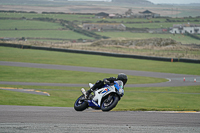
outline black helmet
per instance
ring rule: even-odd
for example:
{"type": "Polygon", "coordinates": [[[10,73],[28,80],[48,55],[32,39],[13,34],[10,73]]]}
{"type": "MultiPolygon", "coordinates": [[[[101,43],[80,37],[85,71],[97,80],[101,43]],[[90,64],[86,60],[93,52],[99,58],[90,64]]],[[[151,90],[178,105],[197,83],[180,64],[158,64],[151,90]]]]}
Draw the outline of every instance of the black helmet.
{"type": "Polygon", "coordinates": [[[117,79],[117,80],[121,80],[123,83],[125,85],[128,79],[126,74],[122,73],[119,73],[117,79]]]}

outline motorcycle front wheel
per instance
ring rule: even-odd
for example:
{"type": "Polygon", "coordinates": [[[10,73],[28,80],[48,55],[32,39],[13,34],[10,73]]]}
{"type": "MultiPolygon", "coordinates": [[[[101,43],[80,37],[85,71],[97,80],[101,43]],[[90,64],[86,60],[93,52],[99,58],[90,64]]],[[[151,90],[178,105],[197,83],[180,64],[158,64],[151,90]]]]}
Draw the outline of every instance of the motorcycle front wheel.
{"type": "Polygon", "coordinates": [[[84,99],[84,95],[80,96],[75,102],[74,105],[74,109],[77,111],[83,111],[84,110],[88,107],[88,103],[81,99],[84,99]]]}
{"type": "Polygon", "coordinates": [[[117,104],[119,100],[119,97],[116,95],[112,95],[111,97],[113,98],[109,98],[109,96],[105,99],[103,101],[101,105],[101,110],[104,111],[109,111],[113,109],[117,104]]]}

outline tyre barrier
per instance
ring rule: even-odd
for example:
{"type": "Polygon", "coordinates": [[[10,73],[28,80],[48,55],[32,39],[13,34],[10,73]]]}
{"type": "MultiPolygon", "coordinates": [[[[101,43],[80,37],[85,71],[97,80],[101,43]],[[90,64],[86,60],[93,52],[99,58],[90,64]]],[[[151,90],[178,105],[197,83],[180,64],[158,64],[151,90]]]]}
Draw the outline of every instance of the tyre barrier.
{"type": "Polygon", "coordinates": [[[113,57],[130,58],[139,59],[154,60],[159,61],[174,62],[178,62],[195,63],[200,63],[200,60],[192,59],[178,58],[174,58],[158,57],[149,56],[133,55],[124,54],[112,53],[103,52],[93,51],[78,50],[68,49],[55,48],[49,47],[44,47],[34,46],[18,44],[2,43],[0,43],[0,46],[9,47],[19,48],[24,49],[29,49],[46,50],[50,51],[67,52],[72,53],[89,54],[94,55],[109,56],[113,57]]]}

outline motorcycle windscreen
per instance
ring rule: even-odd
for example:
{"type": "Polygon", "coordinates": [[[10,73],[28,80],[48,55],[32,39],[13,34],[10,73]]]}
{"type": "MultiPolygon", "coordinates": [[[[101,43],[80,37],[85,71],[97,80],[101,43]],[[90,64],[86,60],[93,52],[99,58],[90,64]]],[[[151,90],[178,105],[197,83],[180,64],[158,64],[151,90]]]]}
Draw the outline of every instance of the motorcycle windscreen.
{"type": "Polygon", "coordinates": [[[121,90],[121,88],[117,82],[115,81],[114,80],[115,85],[114,83],[115,88],[119,91],[120,88],[121,90]]]}

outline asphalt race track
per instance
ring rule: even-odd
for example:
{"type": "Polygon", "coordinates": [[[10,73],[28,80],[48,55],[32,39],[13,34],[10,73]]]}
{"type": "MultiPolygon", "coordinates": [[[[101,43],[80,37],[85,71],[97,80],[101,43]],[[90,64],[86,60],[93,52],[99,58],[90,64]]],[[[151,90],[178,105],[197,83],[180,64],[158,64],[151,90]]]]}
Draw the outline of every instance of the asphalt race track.
{"type": "Polygon", "coordinates": [[[73,108],[65,107],[54,107],[20,106],[14,106],[0,105],[0,132],[3,133],[50,133],[72,133],[76,132],[85,133],[103,133],[107,132],[112,133],[149,133],[177,133],[175,132],[184,133],[200,133],[200,113],[186,112],[148,112],[136,111],[120,112],[116,112],[112,111],[108,112],[95,111],[91,109],[81,112],[76,112],[73,108]]]}
{"type": "MultiPolygon", "coordinates": [[[[128,133],[132,132],[137,133],[178,133],[200,133],[200,112],[144,112],[140,111],[116,112],[112,111],[108,112],[96,111],[91,109],[81,112],[76,112],[73,108],[69,107],[48,107],[18,106],[14,106],[0,105],[0,133],[50,133],[72,133],[76,132],[85,133],[103,133],[107,132],[112,133],[128,133]]],[[[150,72],[126,70],[99,68],[83,67],[73,66],[53,65],[30,63],[12,62],[0,61],[0,65],[9,66],[31,67],[38,68],[54,69],[75,71],[94,72],[108,73],[117,74],[121,72],[127,73],[129,75],[152,77],[162,78],[166,78],[170,81],[164,83],[146,84],[127,84],[127,87],[135,87],[178,86],[191,86],[200,85],[200,77],[193,75],[176,74],[164,73],[150,72]],[[186,81],[184,83],[182,78],[185,77],[186,81]],[[197,80],[194,84],[194,79],[195,77],[197,80]]],[[[23,85],[53,86],[71,86],[84,87],[88,84],[69,84],[47,83],[37,83],[15,82],[8,82],[0,81],[0,84],[23,85]]]]}

